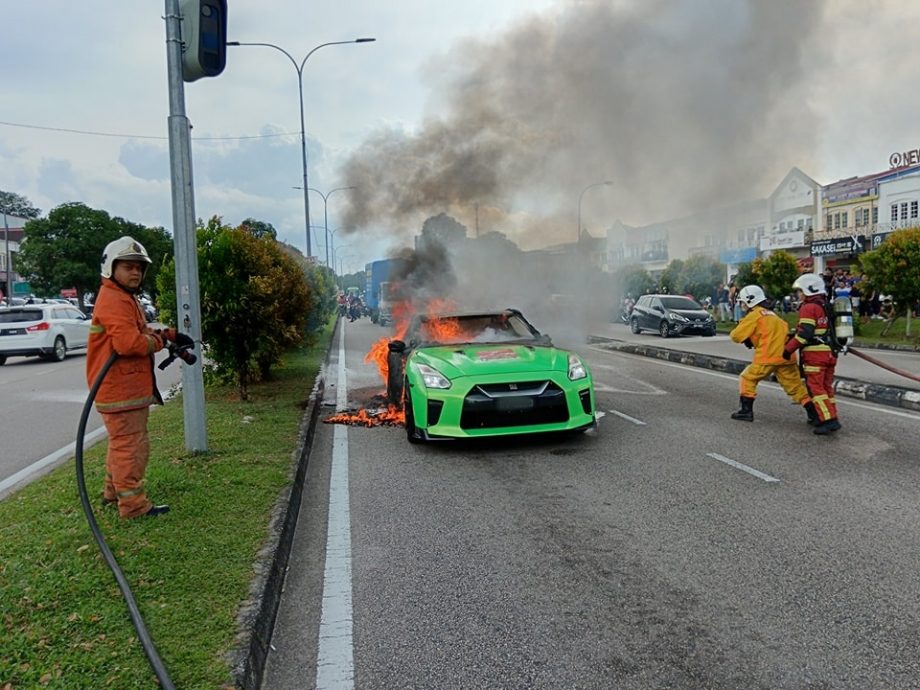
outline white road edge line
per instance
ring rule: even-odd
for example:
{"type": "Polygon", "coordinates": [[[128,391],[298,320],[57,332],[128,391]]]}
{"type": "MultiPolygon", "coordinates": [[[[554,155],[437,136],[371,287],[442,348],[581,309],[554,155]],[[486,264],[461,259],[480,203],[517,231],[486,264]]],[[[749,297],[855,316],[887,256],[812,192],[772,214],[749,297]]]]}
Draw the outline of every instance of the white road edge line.
{"type": "Polygon", "coordinates": [[[618,416],[636,425],[645,427],[646,423],[642,421],[620,412],[615,410],[609,410],[610,413],[618,416]]]}
{"type": "Polygon", "coordinates": [[[706,453],[707,456],[748,473],[768,483],[780,482],[780,480],[741,463],[716,453],[706,453]]]}
{"type": "MultiPolygon", "coordinates": [[[[73,457],[75,452],[75,441],[62,448],[55,451],[8,477],[0,482],[0,497],[9,489],[22,482],[29,480],[34,475],[48,466],[73,457]]],[[[104,425],[100,427],[86,434],[84,438],[84,451],[100,440],[107,434],[104,425]]]]}
{"type": "MultiPolygon", "coordinates": [[[[352,690],[354,686],[352,582],[351,536],[348,475],[348,430],[346,425],[334,425],[331,474],[330,478],[326,552],[323,583],[322,610],[318,639],[318,650],[315,686],[317,690],[352,690]]],[[[338,363],[336,409],[343,410],[347,404],[347,391],[344,336],[344,321],[340,321],[340,337],[338,363]]]]}

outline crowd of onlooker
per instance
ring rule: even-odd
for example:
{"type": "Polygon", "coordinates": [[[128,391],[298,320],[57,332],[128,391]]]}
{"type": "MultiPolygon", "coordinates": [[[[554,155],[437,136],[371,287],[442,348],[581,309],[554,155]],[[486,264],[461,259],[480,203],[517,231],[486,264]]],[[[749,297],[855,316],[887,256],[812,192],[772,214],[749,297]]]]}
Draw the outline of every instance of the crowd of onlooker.
{"type": "MultiPolygon", "coordinates": [[[[886,331],[897,318],[899,313],[898,306],[891,296],[883,293],[871,286],[865,274],[853,275],[846,269],[828,269],[822,273],[828,294],[831,299],[846,296],[850,299],[854,316],[861,323],[865,324],[872,320],[883,320],[887,322],[886,331]]],[[[735,282],[717,284],[714,289],[712,295],[704,299],[704,305],[718,322],[739,322],[742,316],[738,300],[738,294],[742,287],[735,282]]],[[[798,310],[799,304],[795,294],[788,294],[776,300],[775,310],[786,312],[794,312],[798,310]]],[[[920,316],[920,302],[913,304],[913,315],[920,316]]]]}

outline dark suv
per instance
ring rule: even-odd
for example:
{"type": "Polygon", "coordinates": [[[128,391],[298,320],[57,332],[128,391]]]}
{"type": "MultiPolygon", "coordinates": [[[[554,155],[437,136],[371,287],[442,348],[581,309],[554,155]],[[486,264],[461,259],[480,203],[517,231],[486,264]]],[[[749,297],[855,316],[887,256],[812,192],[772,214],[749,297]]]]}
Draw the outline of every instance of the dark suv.
{"type": "Polygon", "coordinates": [[[686,334],[699,334],[705,336],[713,336],[716,332],[715,320],[698,302],[685,296],[661,294],[642,295],[636,303],[630,315],[630,324],[632,332],[637,334],[645,330],[653,330],[663,337],[686,334]]]}

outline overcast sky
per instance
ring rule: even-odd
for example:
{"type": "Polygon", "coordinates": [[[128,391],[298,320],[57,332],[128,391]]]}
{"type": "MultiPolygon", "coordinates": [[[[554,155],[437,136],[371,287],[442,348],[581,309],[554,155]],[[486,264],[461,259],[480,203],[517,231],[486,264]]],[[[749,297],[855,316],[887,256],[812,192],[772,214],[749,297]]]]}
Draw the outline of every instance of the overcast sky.
{"type": "MultiPolygon", "coordinates": [[[[229,0],[229,39],[278,44],[300,59],[317,44],[372,35],[376,43],[324,47],[310,58],[305,70],[310,186],[325,190],[359,181],[361,199],[337,192],[329,201],[329,227],[358,222],[363,227],[336,235],[349,272],[407,242],[424,218],[446,210],[472,227],[477,205],[485,228],[504,231],[527,248],[570,239],[580,190],[595,181],[613,179],[616,183],[585,198],[585,225],[598,236],[617,218],[639,225],[743,194],[766,197],[794,164],[821,183],[887,169],[889,153],[918,147],[920,43],[911,34],[920,23],[920,3],[915,0],[745,0],[346,0],[324,3],[301,0],[229,0]],[[458,145],[476,138],[474,152],[458,145]]],[[[168,111],[163,3],[137,0],[52,0],[0,4],[0,189],[23,194],[44,211],[74,200],[144,224],[172,227],[166,125],[168,111]],[[12,124],[128,135],[106,137],[19,127],[12,124]]],[[[193,126],[197,216],[221,215],[230,225],[250,216],[273,223],[283,240],[304,248],[300,150],[297,82],[294,68],[282,54],[268,48],[230,47],[225,74],[186,85],[187,112],[193,126]]],[[[323,199],[311,196],[312,223],[323,223],[323,199]]],[[[313,251],[323,257],[321,235],[313,251]]]]}

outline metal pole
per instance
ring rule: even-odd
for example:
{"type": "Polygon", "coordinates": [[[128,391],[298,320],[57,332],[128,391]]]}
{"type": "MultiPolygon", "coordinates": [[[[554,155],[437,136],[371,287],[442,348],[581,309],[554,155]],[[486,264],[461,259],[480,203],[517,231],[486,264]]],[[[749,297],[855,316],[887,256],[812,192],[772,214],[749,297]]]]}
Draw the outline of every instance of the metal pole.
{"type": "Polygon", "coordinates": [[[306,248],[306,255],[309,263],[312,254],[312,247],[310,233],[310,220],[307,155],[305,133],[304,101],[303,92],[303,72],[302,67],[298,67],[295,61],[295,66],[298,76],[300,111],[301,142],[302,154],[302,165],[303,187],[305,214],[306,248]]]}
{"type": "MultiPolygon", "coordinates": [[[[329,248],[330,238],[328,224],[328,201],[327,196],[324,196],[324,233],[325,251],[326,257],[325,262],[328,269],[329,266],[329,248]]],[[[335,265],[332,266],[333,274],[335,274],[335,265]]]]}
{"type": "Polygon", "coordinates": [[[3,214],[5,234],[5,257],[6,293],[7,306],[12,306],[12,274],[11,255],[9,241],[9,228],[7,215],[4,209],[3,214]]]}
{"type": "MultiPolygon", "coordinates": [[[[184,88],[181,66],[182,47],[179,8],[179,0],[165,0],[169,98],[169,139],[176,275],[177,327],[192,337],[198,343],[202,343],[197,252],[197,238],[191,156],[190,127],[185,111],[184,88]]],[[[182,365],[184,423],[186,450],[193,452],[207,451],[202,361],[200,355],[196,365],[182,365]]]]}

